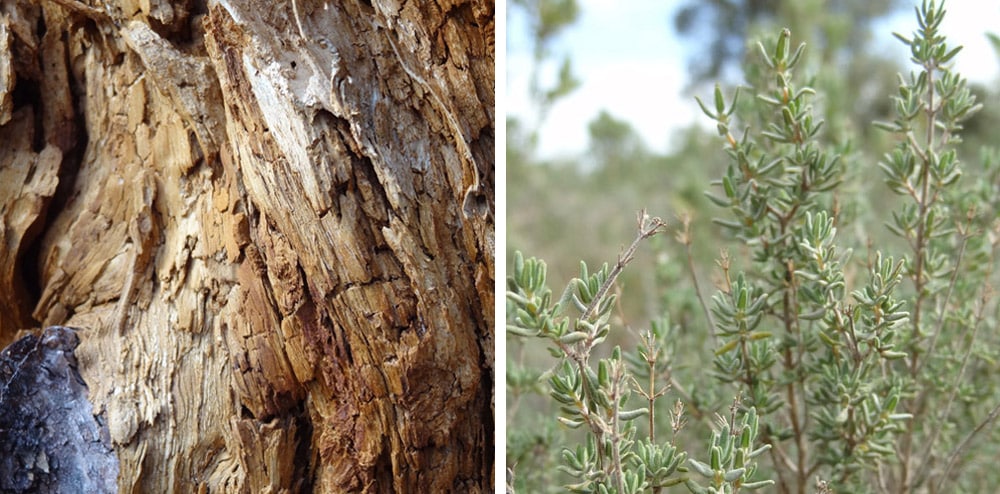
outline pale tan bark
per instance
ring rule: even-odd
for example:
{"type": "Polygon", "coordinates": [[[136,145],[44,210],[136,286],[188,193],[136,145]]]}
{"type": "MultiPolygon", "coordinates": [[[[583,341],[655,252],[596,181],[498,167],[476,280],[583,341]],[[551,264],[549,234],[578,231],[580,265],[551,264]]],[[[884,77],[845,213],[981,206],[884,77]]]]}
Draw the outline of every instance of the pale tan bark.
{"type": "Polygon", "coordinates": [[[106,2],[0,0],[0,252],[0,343],[12,341],[18,329],[58,324],[80,328],[76,353],[95,411],[103,415],[120,462],[120,492],[472,492],[491,491],[493,462],[494,90],[493,2],[308,1],[106,2]]]}

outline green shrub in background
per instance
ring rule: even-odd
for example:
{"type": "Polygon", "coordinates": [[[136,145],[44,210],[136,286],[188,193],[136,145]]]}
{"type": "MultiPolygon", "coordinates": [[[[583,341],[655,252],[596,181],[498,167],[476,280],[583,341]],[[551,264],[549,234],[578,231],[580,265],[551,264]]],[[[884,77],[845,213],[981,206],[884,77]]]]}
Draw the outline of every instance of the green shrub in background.
{"type": "MultiPolygon", "coordinates": [[[[751,101],[736,93],[730,103],[718,87],[711,105],[698,104],[717,124],[730,164],[708,199],[728,212],[714,222],[730,233],[737,256],[723,252],[717,266],[719,291],[711,298],[701,295],[694,266],[689,267],[694,292],[713,331],[699,369],[676,365],[705,346],[678,347],[693,340],[667,316],[639,333],[634,349],[604,348],[616,328],[614,283],[642,241],[667,230],[663,221],[640,213],[637,237],[613,265],[590,273],[586,264],[556,300],[547,284],[545,263],[516,254],[508,281],[508,335],[544,340],[554,361],[546,372],[508,363],[508,416],[524,400],[547,396],[558,406],[559,415],[524,424],[508,422],[509,491],[656,492],[671,488],[705,493],[762,489],[768,492],[981,492],[994,490],[1000,477],[991,464],[1000,451],[992,425],[1000,410],[1000,391],[996,383],[998,344],[995,264],[998,244],[996,152],[983,149],[986,180],[965,184],[956,151],[962,122],[980,108],[949,63],[957,53],[938,32],[945,10],[931,0],[916,10],[919,27],[911,38],[896,36],[910,47],[915,71],[899,78],[894,121],[876,124],[896,138],[896,147],[879,162],[889,192],[900,197],[898,209],[882,214],[886,230],[901,239],[856,256],[849,247],[865,241],[838,237],[855,230],[844,224],[838,192],[844,185],[845,161],[821,139],[823,122],[813,114],[814,90],[798,82],[793,73],[805,50],[794,47],[787,29],[761,55],[751,101]]],[[[692,241],[686,219],[677,236],[691,253],[692,241]]]]}

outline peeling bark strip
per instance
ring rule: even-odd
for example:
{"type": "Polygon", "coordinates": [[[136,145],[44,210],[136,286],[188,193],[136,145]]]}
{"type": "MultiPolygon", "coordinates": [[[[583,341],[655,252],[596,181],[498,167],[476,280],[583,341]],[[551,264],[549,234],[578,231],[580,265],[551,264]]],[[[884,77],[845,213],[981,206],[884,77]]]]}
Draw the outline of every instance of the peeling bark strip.
{"type": "Polygon", "coordinates": [[[62,324],[87,328],[76,353],[96,414],[104,418],[119,463],[118,490],[124,492],[489,492],[493,491],[494,84],[493,1],[483,0],[424,2],[370,1],[148,0],[0,0],[0,343],[10,341],[21,327],[62,324]]]}
{"type": "Polygon", "coordinates": [[[63,327],[49,327],[40,336],[26,335],[0,352],[0,493],[64,493],[69,492],[112,493],[117,491],[118,461],[107,440],[107,428],[99,425],[92,413],[91,403],[87,399],[87,387],[77,371],[77,363],[73,352],[79,341],[73,329],[63,327]]]}
{"type": "Polygon", "coordinates": [[[476,23],[476,13],[469,5],[447,12],[418,10],[412,3],[405,10],[347,2],[340,5],[296,1],[291,6],[221,3],[210,9],[205,39],[226,99],[227,128],[236,166],[225,170],[241,178],[250,215],[252,245],[244,250],[248,261],[238,273],[248,316],[230,332],[230,351],[247,356],[236,381],[250,416],[261,419],[284,415],[299,395],[320,392],[326,397],[309,409],[319,453],[317,485],[325,490],[451,491],[485,486],[493,459],[483,450],[493,427],[486,409],[492,386],[491,322],[486,321],[493,299],[478,296],[477,278],[492,278],[492,243],[484,222],[467,219],[462,208],[467,195],[493,180],[479,175],[492,164],[492,113],[476,94],[488,94],[491,111],[492,87],[479,89],[469,69],[493,63],[483,43],[452,47],[460,63],[431,63],[432,42],[464,23],[476,23]],[[277,326],[286,329],[291,341],[267,331],[277,326]],[[480,60],[469,60],[468,49],[480,50],[480,60]],[[283,352],[298,344],[307,351],[283,352]]]}

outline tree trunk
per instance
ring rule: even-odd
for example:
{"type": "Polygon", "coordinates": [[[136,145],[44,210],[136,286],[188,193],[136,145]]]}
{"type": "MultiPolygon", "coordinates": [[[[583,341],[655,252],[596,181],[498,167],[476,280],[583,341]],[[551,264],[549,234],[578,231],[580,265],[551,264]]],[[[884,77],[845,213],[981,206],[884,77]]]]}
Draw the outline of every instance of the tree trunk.
{"type": "Polygon", "coordinates": [[[77,328],[76,360],[93,406],[118,458],[119,492],[480,492],[493,490],[494,71],[494,2],[483,0],[425,2],[367,1],[161,1],[0,0],[0,336],[0,344],[11,343],[20,329],[58,325],[77,328]]]}

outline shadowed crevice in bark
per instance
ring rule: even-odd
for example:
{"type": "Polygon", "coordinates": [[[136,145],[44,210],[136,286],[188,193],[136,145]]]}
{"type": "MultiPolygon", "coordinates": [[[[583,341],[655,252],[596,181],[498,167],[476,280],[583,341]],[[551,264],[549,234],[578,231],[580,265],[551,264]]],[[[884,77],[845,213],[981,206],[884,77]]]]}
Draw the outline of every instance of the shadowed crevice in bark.
{"type": "Polygon", "coordinates": [[[110,445],[106,429],[92,414],[92,407],[87,398],[87,388],[77,370],[77,363],[73,352],[79,342],[75,331],[67,327],[54,326],[46,329],[40,336],[28,335],[17,340],[0,353],[0,493],[54,493],[73,492],[106,493],[117,492],[118,460],[110,445]]]}

